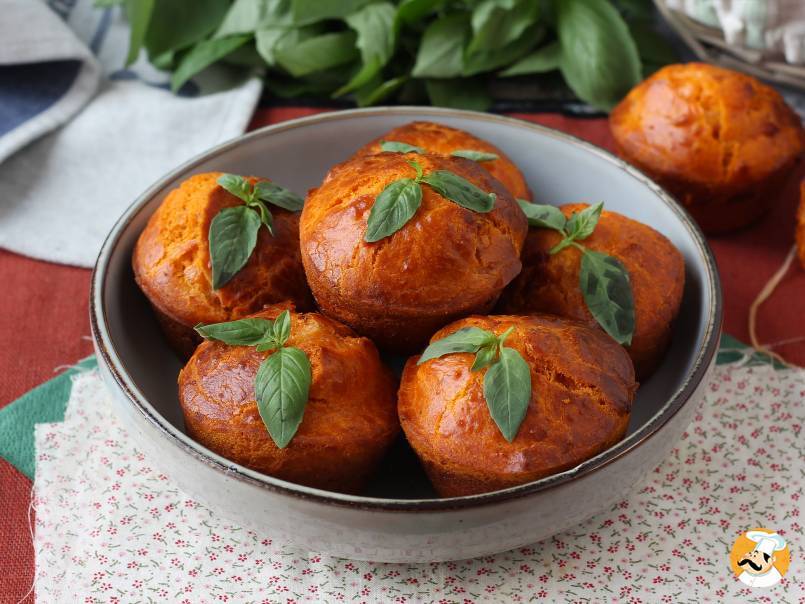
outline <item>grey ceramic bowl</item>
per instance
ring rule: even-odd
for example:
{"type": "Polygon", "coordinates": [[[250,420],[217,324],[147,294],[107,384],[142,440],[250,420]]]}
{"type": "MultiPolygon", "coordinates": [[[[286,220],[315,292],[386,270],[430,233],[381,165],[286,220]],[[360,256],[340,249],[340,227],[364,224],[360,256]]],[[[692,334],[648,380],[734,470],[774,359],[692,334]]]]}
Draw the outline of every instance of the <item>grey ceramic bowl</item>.
{"type": "Polygon", "coordinates": [[[173,171],[149,188],[118,221],[103,246],[92,279],[91,320],[99,367],[131,436],[190,494],[233,521],[310,550],[349,558],[394,562],[421,562],[465,558],[497,552],[535,542],[572,526],[619,501],[665,457],[685,429],[703,393],[717,350],[722,315],[719,283],[714,260],[704,238],[685,211],[649,179],[606,152],[571,136],[523,121],[486,114],[441,109],[400,107],[345,111],[304,118],[261,129],[213,149],[173,171]],[[175,383],[180,364],[166,344],[145,299],[134,283],[130,260],[135,241],[166,193],[192,174],[212,170],[264,175],[300,192],[318,185],[330,166],[347,158],[360,146],[395,126],[420,119],[437,121],[472,132],[502,148],[521,167],[538,202],[551,203],[603,200],[609,208],[648,224],[665,234],[685,256],[687,281],[681,313],[675,327],[672,346],[660,370],[638,392],[627,437],[612,448],[570,470],[518,487],[476,496],[436,499],[415,459],[403,440],[391,453],[366,496],[351,496],[294,485],[244,468],[204,448],[185,435],[175,383]]]}

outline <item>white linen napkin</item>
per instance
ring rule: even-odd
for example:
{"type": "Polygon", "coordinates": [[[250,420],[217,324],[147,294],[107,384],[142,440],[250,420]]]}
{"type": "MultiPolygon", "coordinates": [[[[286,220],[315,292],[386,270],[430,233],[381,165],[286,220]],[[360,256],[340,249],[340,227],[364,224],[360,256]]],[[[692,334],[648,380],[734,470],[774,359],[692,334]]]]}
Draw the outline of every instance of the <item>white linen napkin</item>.
{"type": "Polygon", "coordinates": [[[36,258],[79,266],[92,267],[105,236],[117,218],[140,193],[163,174],[210,147],[244,132],[261,93],[261,82],[256,78],[239,77],[223,68],[211,68],[183,87],[183,95],[171,94],[167,74],[152,68],[143,55],[131,68],[123,68],[128,46],[128,30],[121,6],[96,8],[92,0],[52,1],[52,10],[42,0],[0,0],[0,179],[0,246],[36,258]]]}
{"type": "Polygon", "coordinates": [[[805,593],[805,565],[799,552],[805,543],[802,521],[805,468],[801,437],[805,414],[805,371],[733,364],[717,367],[701,410],[668,459],[653,473],[642,488],[605,512],[569,531],[535,545],[483,558],[436,564],[386,564],[350,561],[298,550],[226,522],[184,493],[139,449],[112,411],[108,392],[95,372],[77,376],[63,423],[37,425],[35,498],[36,597],[41,602],[338,602],[696,602],[794,602],[805,593]],[[752,589],[739,582],[729,566],[728,556],[732,543],[743,531],[760,526],[778,530],[794,549],[791,566],[781,584],[768,589],[752,589]]]}

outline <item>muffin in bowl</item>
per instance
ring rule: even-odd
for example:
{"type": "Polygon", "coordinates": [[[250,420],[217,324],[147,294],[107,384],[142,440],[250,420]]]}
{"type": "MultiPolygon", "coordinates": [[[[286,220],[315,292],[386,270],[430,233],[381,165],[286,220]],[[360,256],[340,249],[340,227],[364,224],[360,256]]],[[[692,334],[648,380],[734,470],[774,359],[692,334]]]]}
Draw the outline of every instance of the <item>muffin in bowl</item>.
{"type": "MultiPolygon", "coordinates": [[[[587,249],[613,257],[621,263],[628,273],[634,308],[634,325],[631,341],[626,347],[641,381],[647,379],[658,367],[670,343],[673,323],[680,309],[685,281],[685,265],[683,256],[666,237],[652,228],[618,213],[604,210],[591,234],[580,242],[587,249]]],[[[500,312],[510,314],[549,313],[586,322],[592,327],[599,326],[586,303],[580,284],[581,251],[572,246],[552,255],[550,251],[563,239],[559,233],[551,229],[531,227],[524,246],[522,272],[507,288],[499,304],[500,312]]],[[[559,208],[567,219],[591,206],[586,204],[567,204],[559,208]]]]}
{"type": "Polygon", "coordinates": [[[706,233],[720,233],[746,226],[758,218],[773,202],[802,152],[805,141],[801,120],[774,89],[747,75],[704,63],[688,63],[668,66],[658,71],[632,90],[610,115],[610,126],[620,155],[645,172],[670,191],[693,215],[706,233]]]}
{"type": "Polygon", "coordinates": [[[521,270],[520,253],[527,229],[526,217],[506,189],[475,162],[465,159],[413,153],[385,153],[356,157],[331,169],[321,186],[309,193],[301,218],[300,231],[302,258],[310,287],[322,311],[375,341],[381,348],[407,353],[419,349],[439,327],[464,315],[491,310],[503,289],[521,270]]]}
{"type": "MultiPolygon", "coordinates": [[[[253,249],[244,265],[221,286],[214,288],[210,246],[210,230],[214,219],[227,209],[245,207],[243,200],[223,187],[218,181],[225,175],[216,172],[193,175],[170,192],[148,222],[135,246],[132,262],[136,282],[149,300],[170,343],[181,356],[188,358],[200,341],[193,328],[196,324],[220,322],[239,318],[259,310],[265,305],[290,300],[302,310],[312,309],[313,301],[304,276],[299,246],[299,212],[270,205],[271,233],[265,225],[257,230],[253,249]]],[[[244,180],[252,187],[267,180],[252,177],[244,180]]]]}
{"type": "Polygon", "coordinates": [[[397,150],[412,146],[423,152],[448,156],[459,156],[475,160],[504,186],[514,198],[532,200],[532,195],[523,175],[517,166],[498,148],[490,143],[467,132],[438,123],[425,121],[417,121],[393,129],[361,148],[355,155],[363,155],[381,153],[386,149],[397,150]],[[395,143],[403,143],[402,147],[395,143]]]}
{"type": "Polygon", "coordinates": [[[547,315],[526,316],[473,316],[453,323],[436,333],[424,355],[410,358],[405,367],[398,395],[398,411],[402,427],[440,497],[453,497],[488,492],[527,483],[576,466],[620,441],[627,430],[636,384],[632,364],[625,351],[604,333],[579,322],[547,315]],[[491,373],[505,355],[520,364],[509,371],[510,383],[520,385],[505,393],[520,402],[508,408],[500,403],[491,373]],[[479,347],[461,347],[462,338],[469,343],[475,333],[479,347]],[[513,415],[515,423],[507,423],[513,415]]]}
{"type": "MultiPolygon", "coordinates": [[[[230,460],[252,469],[290,482],[333,491],[358,493],[399,431],[396,409],[396,379],[382,362],[372,342],[355,334],[352,330],[318,313],[298,313],[288,306],[274,305],[241,321],[198,327],[209,340],[200,344],[179,375],[179,398],[188,435],[204,446],[230,460]],[[293,390],[287,392],[277,387],[273,392],[271,380],[284,379],[267,364],[281,350],[294,352],[284,364],[307,370],[307,383],[303,393],[293,400],[293,390]],[[285,416],[286,424],[276,424],[280,415],[285,416]],[[278,326],[285,322],[285,332],[278,326]],[[261,339],[260,329],[267,330],[261,339]]],[[[305,375],[291,372],[294,387],[305,381],[305,375]]]]}

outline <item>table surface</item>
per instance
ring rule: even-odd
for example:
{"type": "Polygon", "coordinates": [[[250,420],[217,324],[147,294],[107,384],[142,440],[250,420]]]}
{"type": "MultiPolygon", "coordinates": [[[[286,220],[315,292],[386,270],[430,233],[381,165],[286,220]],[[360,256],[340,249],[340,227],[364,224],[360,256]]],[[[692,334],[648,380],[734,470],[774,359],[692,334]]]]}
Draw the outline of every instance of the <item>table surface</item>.
{"type": "MultiPolygon", "coordinates": [[[[38,261],[0,250],[0,282],[8,284],[0,301],[0,333],[4,334],[5,345],[0,348],[0,408],[92,352],[88,314],[89,270],[38,261]]],[[[794,219],[798,198],[798,181],[805,176],[805,166],[799,166],[797,178],[793,178],[772,212],[753,227],[734,234],[709,239],[718,264],[725,300],[725,331],[745,342],[749,341],[747,326],[749,306],[765,283],[782,263],[793,242],[794,219]]],[[[0,602],[17,602],[29,591],[33,574],[34,562],[29,521],[30,481],[4,460],[0,459],[0,569],[0,602]]],[[[760,312],[758,332],[761,343],[785,342],[774,349],[791,362],[805,366],[805,270],[795,265],[760,312]]],[[[557,114],[509,114],[573,134],[610,150],[613,146],[605,118],[579,119],[557,114]]],[[[272,107],[258,110],[249,128],[254,128],[323,111],[315,108],[272,107]]]]}

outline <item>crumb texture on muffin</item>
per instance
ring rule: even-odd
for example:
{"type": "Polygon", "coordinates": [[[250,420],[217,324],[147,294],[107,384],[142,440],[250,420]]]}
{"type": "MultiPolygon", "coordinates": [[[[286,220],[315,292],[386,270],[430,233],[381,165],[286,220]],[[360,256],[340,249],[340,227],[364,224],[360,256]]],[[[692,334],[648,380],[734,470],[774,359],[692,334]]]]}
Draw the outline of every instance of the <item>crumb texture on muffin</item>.
{"type": "Polygon", "coordinates": [[[532,395],[525,417],[514,440],[507,443],[490,415],[483,391],[484,370],[471,372],[474,355],[466,353],[451,354],[416,365],[418,357],[411,357],[405,367],[399,392],[398,413],[404,431],[440,496],[458,496],[491,491],[526,483],[575,466],[619,441],[625,434],[637,385],[632,364],[624,349],[603,333],[578,322],[547,315],[535,315],[527,317],[510,316],[471,317],[455,322],[436,333],[432,342],[465,327],[475,326],[500,334],[512,326],[516,327],[504,344],[519,352],[531,368],[532,395]]]}
{"type": "Polygon", "coordinates": [[[745,74],[702,63],[667,65],[632,90],[610,115],[611,129],[620,154],[664,185],[684,204],[688,206],[707,231],[717,232],[744,225],[761,213],[769,203],[767,197],[775,192],[802,152],[805,140],[801,121],[776,90],[745,74]],[[729,201],[733,206],[722,207],[729,201]]]}
{"type": "MultiPolygon", "coordinates": [[[[302,423],[288,446],[280,450],[269,435],[257,408],[254,385],[258,366],[270,352],[257,352],[254,347],[232,346],[208,340],[200,345],[179,376],[179,394],[188,434],[196,441],[230,460],[260,472],[295,483],[342,492],[358,492],[400,430],[395,408],[395,380],[389,369],[384,366],[372,342],[355,334],[349,328],[317,313],[292,313],[291,336],[286,345],[296,347],[305,352],[311,363],[312,381],[302,423]]],[[[284,308],[277,304],[251,316],[274,319],[284,308]]]]}
{"type": "Polygon", "coordinates": [[[479,151],[496,154],[499,159],[481,162],[481,166],[498,179],[514,198],[532,199],[531,192],[520,169],[496,146],[465,131],[434,122],[416,121],[404,125],[392,130],[361,148],[355,156],[380,153],[382,141],[397,141],[420,147],[429,153],[449,156],[453,151],[464,150],[479,151]]]}
{"type": "MultiPolygon", "coordinates": [[[[213,290],[209,249],[209,225],[221,209],[239,205],[243,202],[216,183],[221,173],[196,174],[170,192],[149,221],[136,245],[133,257],[133,267],[137,283],[158,311],[178,324],[190,327],[198,323],[220,322],[235,319],[258,310],[267,304],[291,300],[301,309],[312,308],[312,299],[304,277],[298,241],[299,214],[270,206],[273,217],[273,237],[264,226],[259,229],[257,244],[247,263],[228,283],[218,290],[213,290]]],[[[249,178],[252,183],[266,179],[249,178]]]]}
{"type": "Polygon", "coordinates": [[[503,288],[521,271],[520,252],[527,230],[527,222],[520,208],[500,183],[472,161],[432,155],[384,153],[355,158],[332,169],[320,187],[309,194],[301,217],[300,235],[304,267],[312,290],[322,310],[375,340],[380,345],[410,350],[422,344],[437,328],[462,315],[490,310],[503,288]],[[426,174],[438,170],[451,171],[497,197],[494,209],[487,213],[478,213],[445,199],[426,184],[422,184],[422,203],[414,215],[398,232],[375,243],[364,242],[367,220],[375,199],[389,183],[402,178],[415,178],[415,171],[406,160],[415,160],[421,164],[426,174]]]}
{"type": "MultiPolygon", "coordinates": [[[[640,379],[645,380],[657,368],[670,342],[673,323],[681,305],[685,279],[684,257],[665,236],[648,226],[615,212],[604,210],[592,235],[580,242],[589,249],[612,256],[621,261],[629,274],[635,309],[635,328],[631,345],[627,347],[640,379]]],[[[587,307],[579,283],[582,251],[570,247],[550,256],[549,250],[561,240],[560,234],[550,229],[531,228],[527,237],[523,253],[523,270],[504,293],[499,306],[501,311],[509,314],[532,313],[549,313],[584,321],[594,327],[599,326],[587,307]]],[[[567,204],[560,208],[567,217],[586,208],[588,204],[567,204]]]]}

